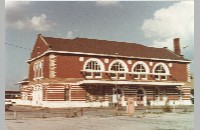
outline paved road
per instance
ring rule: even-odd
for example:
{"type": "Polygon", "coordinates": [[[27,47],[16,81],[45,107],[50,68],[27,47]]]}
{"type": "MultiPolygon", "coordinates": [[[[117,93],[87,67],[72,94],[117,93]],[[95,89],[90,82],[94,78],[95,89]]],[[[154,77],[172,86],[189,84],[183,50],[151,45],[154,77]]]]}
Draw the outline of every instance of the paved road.
{"type": "Polygon", "coordinates": [[[87,114],[81,117],[70,118],[62,117],[40,118],[28,118],[14,119],[10,118],[10,119],[7,118],[5,122],[6,126],[5,125],[6,130],[194,130],[194,114],[193,112],[183,113],[175,113],[153,114],[139,114],[133,117],[121,116],[103,115],[99,114],[104,111],[98,112],[97,110],[96,113],[92,115],[87,114]]]}

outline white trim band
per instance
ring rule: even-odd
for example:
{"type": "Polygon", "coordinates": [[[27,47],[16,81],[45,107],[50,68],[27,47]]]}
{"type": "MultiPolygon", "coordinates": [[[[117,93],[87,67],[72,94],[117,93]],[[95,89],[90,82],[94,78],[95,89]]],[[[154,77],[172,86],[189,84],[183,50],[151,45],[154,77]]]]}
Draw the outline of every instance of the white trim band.
{"type": "Polygon", "coordinates": [[[193,61],[179,60],[164,59],[154,58],[150,58],[140,57],[128,56],[115,55],[103,54],[90,53],[76,52],[62,51],[55,51],[49,50],[40,55],[34,58],[28,60],[27,62],[30,62],[39,58],[49,53],[61,53],[76,54],[89,55],[104,56],[109,56],[117,58],[115,57],[118,56],[116,57],[126,58],[130,58],[143,59],[147,59],[159,61],[174,61],[181,62],[190,63],[193,61]]]}
{"type": "Polygon", "coordinates": [[[122,84],[125,85],[123,84],[132,85],[151,85],[164,86],[168,86],[166,85],[173,86],[182,86],[185,84],[183,83],[179,83],[163,82],[139,82],[123,81],[110,81],[94,80],[84,80],[76,83],[79,84],[95,84],[93,83],[98,84],[118,84],[118,85],[122,84]]]}

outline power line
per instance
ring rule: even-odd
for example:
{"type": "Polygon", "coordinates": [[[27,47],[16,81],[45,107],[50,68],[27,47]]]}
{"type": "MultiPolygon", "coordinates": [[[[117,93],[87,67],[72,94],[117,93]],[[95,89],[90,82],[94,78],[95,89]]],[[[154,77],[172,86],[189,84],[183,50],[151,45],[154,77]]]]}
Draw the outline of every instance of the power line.
{"type": "Polygon", "coordinates": [[[28,50],[30,51],[31,49],[20,46],[8,43],[6,43],[4,44],[12,46],[23,49],[28,50]]]}

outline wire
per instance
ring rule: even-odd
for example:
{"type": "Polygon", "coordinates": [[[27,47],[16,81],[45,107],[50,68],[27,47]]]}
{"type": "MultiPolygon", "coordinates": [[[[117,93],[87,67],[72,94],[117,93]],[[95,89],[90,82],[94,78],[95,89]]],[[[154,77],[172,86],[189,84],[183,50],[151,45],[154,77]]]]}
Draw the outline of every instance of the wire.
{"type": "Polygon", "coordinates": [[[8,43],[4,43],[7,45],[13,46],[19,48],[27,50],[31,50],[31,49],[23,47],[16,45],[8,43]]]}

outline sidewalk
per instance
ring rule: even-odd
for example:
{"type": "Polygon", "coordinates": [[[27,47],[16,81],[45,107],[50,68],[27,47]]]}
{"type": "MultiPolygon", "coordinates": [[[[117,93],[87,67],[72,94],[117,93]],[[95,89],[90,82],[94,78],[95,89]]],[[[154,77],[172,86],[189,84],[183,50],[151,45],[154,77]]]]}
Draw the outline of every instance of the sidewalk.
{"type": "MultiPolygon", "coordinates": [[[[84,109],[78,108],[44,108],[40,107],[24,106],[11,106],[7,112],[5,113],[6,115],[6,119],[10,119],[15,118],[19,119],[26,118],[41,118],[60,117],[66,117],[68,118],[84,116],[93,117],[103,117],[122,116],[127,116],[126,109],[116,111],[115,108],[82,108],[84,109]]],[[[164,113],[161,107],[136,107],[135,111],[134,116],[138,117],[143,116],[149,114],[162,114],[164,113]]],[[[193,112],[194,110],[193,106],[180,106],[178,107],[172,108],[172,113],[176,113],[193,112]]]]}

